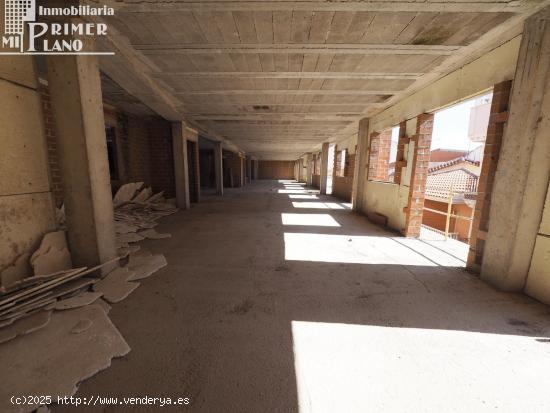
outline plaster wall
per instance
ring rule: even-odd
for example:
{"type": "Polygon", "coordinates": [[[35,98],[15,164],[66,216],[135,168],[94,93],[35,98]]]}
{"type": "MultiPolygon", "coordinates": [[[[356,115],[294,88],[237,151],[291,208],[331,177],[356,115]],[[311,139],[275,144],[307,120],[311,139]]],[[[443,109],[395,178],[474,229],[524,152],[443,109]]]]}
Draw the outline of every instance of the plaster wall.
{"type": "Polygon", "coordinates": [[[46,139],[44,129],[41,100],[38,92],[33,59],[25,55],[0,59],[0,93],[2,105],[0,117],[0,176],[5,179],[0,179],[0,271],[14,262],[19,255],[35,250],[44,234],[55,229],[55,211],[49,176],[46,139]]]}

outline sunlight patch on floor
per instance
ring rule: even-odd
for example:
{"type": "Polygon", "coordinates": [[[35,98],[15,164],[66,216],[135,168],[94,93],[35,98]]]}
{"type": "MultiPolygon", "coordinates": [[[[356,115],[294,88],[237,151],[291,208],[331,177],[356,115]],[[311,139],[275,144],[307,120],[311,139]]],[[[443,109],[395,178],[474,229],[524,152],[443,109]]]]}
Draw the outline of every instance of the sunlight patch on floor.
{"type": "Polygon", "coordinates": [[[382,412],[544,412],[550,411],[550,346],[532,337],[448,330],[390,327],[299,321],[291,321],[299,408],[299,413],[316,413],[345,412],[349,413],[382,412]]]}
{"type": "Polygon", "coordinates": [[[278,193],[285,194],[319,194],[319,190],[296,189],[295,189],[280,189],[279,188],[278,193]]]}
{"type": "Polygon", "coordinates": [[[343,206],[337,203],[329,202],[292,202],[294,208],[313,209],[331,209],[340,210],[345,209],[343,206]]]}
{"type": "Polygon", "coordinates": [[[297,195],[289,194],[289,198],[292,199],[319,199],[317,195],[306,195],[308,194],[301,195],[297,195]]]}
{"type": "Polygon", "coordinates": [[[311,226],[334,227],[340,227],[340,225],[331,215],[327,214],[304,214],[282,213],[281,216],[283,225],[298,226],[311,226]]]}
{"type": "MultiPolygon", "coordinates": [[[[428,266],[439,266],[460,267],[465,264],[458,259],[434,249],[427,251],[425,247],[432,248],[416,240],[409,240],[405,243],[398,242],[407,239],[379,236],[373,236],[339,235],[311,233],[292,233],[286,232],[284,236],[285,250],[285,259],[295,261],[327,262],[338,263],[373,264],[428,266]]],[[[301,214],[287,214],[299,216],[291,218],[298,220],[301,214]]]]}

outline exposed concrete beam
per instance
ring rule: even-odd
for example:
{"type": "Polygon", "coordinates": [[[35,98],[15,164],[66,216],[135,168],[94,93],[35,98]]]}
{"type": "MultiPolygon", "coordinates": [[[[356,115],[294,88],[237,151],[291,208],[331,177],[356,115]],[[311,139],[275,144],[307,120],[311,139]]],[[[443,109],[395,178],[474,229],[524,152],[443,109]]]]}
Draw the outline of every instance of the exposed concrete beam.
{"type": "Polygon", "coordinates": [[[176,98],[161,84],[155,80],[149,75],[153,70],[150,64],[139,57],[129,44],[123,37],[113,35],[111,36],[98,36],[97,47],[99,51],[107,51],[114,52],[115,56],[108,56],[99,58],[101,70],[120,86],[158,114],[168,120],[173,121],[178,121],[182,119],[178,109],[181,102],[176,98]]]}
{"type": "Polygon", "coordinates": [[[324,44],[300,43],[246,44],[196,44],[179,43],[175,44],[133,44],[134,49],[142,51],[146,55],[203,54],[237,53],[270,54],[274,53],[299,54],[307,53],[324,54],[396,55],[450,55],[461,47],[459,46],[431,45],[356,44],[324,44]]]}
{"type": "Polygon", "coordinates": [[[359,114],[347,114],[337,115],[319,114],[291,113],[284,114],[274,113],[261,113],[257,114],[252,113],[248,114],[186,114],[185,117],[196,120],[241,120],[243,121],[252,120],[256,121],[261,120],[296,121],[309,121],[316,122],[320,121],[327,122],[351,122],[356,121],[363,115],[359,114]]]}
{"type": "Polygon", "coordinates": [[[292,90],[278,89],[272,90],[254,89],[243,89],[241,90],[199,90],[195,91],[191,90],[187,91],[177,91],[174,93],[178,96],[191,95],[222,95],[226,96],[239,95],[351,95],[355,96],[366,95],[392,95],[399,92],[398,90],[330,90],[326,89],[310,90],[292,90]]]}
{"type": "Polygon", "coordinates": [[[344,72],[221,72],[165,72],[155,73],[154,75],[161,78],[176,77],[182,77],[186,79],[241,79],[245,78],[256,79],[334,79],[357,80],[385,79],[394,80],[414,80],[424,75],[426,73],[366,73],[344,72]]]}
{"type": "Polygon", "coordinates": [[[107,2],[121,12],[145,13],[164,12],[197,11],[286,11],[290,10],[309,11],[337,11],[360,12],[368,11],[415,12],[504,12],[519,13],[528,9],[533,2],[523,1],[495,1],[479,2],[445,1],[414,2],[408,1],[365,1],[361,0],[339,1],[327,0],[323,1],[189,1],[160,0],[153,2],[144,0],[140,2],[124,3],[113,0],[107,2]]]}

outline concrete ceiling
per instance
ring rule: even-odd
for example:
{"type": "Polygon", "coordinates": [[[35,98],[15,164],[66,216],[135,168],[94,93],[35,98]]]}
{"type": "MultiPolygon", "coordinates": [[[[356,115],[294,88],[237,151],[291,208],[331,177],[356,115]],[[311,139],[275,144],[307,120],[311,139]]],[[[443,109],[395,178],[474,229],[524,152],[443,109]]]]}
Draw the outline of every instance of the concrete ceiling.
{"type": "Polygon", "coordinates": [[[355,132],[360,118],[374,114],[426,83],[445,74],[466,59],[476,50],[507,39],[501,34],[516,26],[542,2],[505,1],[475,2],[447,1],[436,2],[380,1],[156,1],[123,0],[110,3],[116,8],[116,17],[104,18],[116,34],[113,42],[118,43],[126,65],[139,66],[148,77],[146,88],[128,84],[128,74],[116,67],[119,63],[102,59],[102,68],[128,91],[158,112],[159,101],[169,106],[167,118],[181,116],[213,134],[231,140],[241,149],[263,159],[293,159],[318,147],[321,142],[349,137],[355,132]]]}

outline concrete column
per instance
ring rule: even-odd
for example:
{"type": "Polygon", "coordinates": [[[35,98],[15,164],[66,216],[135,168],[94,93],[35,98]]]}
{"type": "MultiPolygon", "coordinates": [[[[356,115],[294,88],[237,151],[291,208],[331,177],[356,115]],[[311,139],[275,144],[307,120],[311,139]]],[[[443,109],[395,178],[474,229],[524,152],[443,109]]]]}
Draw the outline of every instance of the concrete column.
{"type": "Polygon", "coordinates": [[[307,186],[312,186],[313,180],[312,182],[313,164],[313,155],[310,153],[307,154],[306,167],[306,180],[307,186]]]}
{"type": "Polygon", "coordinates": [[[521,291],[525,285],[542,216],[550,173],[550,7],[546,7],[543,11],[531,17],[525,22],[512,91],[507,125],[503,136],[498,165],[495,177],[489,217],[489,229],[484,247],[481,271],[481,278],[504,290],[511,291],[521,291]]]}
{"type": "Polygon", "coordinates": [[[93,266],[116,257],[116,249],[113,208],[106,140],[101,85],[97,58],[93,56],[55,56],[46,58],[53,111],[57,125],[57,148],[63,179],[65,208],[68,239],[74,266],[93,266]]]}
{"type": "Polygon", "coordinates": [[[253,164],[254,179],[257,180],[259,179],[259,161],[254,159],[253,164]]]}
{"type": "Polygon", "coordinates": [[[176,202],[179,209],[190,209],[189,179],[188,160],[187,141],[185,136],[186,132],[186,126],[184,122],[172,122],[172,138],[175,176],[176,198],[176,202]]]}
{"type": "Polygon", "coordinates": [[[362,204],[366,181],[366,177],[368,162],[368,152],[369,142],[368,138],[369,122],[369,118],[365,118],[359,121],[358,139],[355,160],[354,174],[352,192],[352,207],[354,211],[362,211],[362,204]]]}
{"type": "Polygon", "coordinates": [[[252,171],[252,160],[250,156],[247,156],[246,159],[246,164],[247,172],[248,182],[251,182],[253,178],[252,171]]]}
{"type": "Polygon", "coordinates": [[[214,157],[215,171],[215,175],[216,191],[217,195],[223,196],[224,187],[223,184],[224,177],[223,176],[223,153],[222,142],[215,142],[214,157]]]}
{"type": "Polygon", "coordinates": [[[322,144],[321,160],[320,183],[320,194],[326,194],[327,190],[328,167],[328,161],[329,145],[328,141],[322,144]]]}

